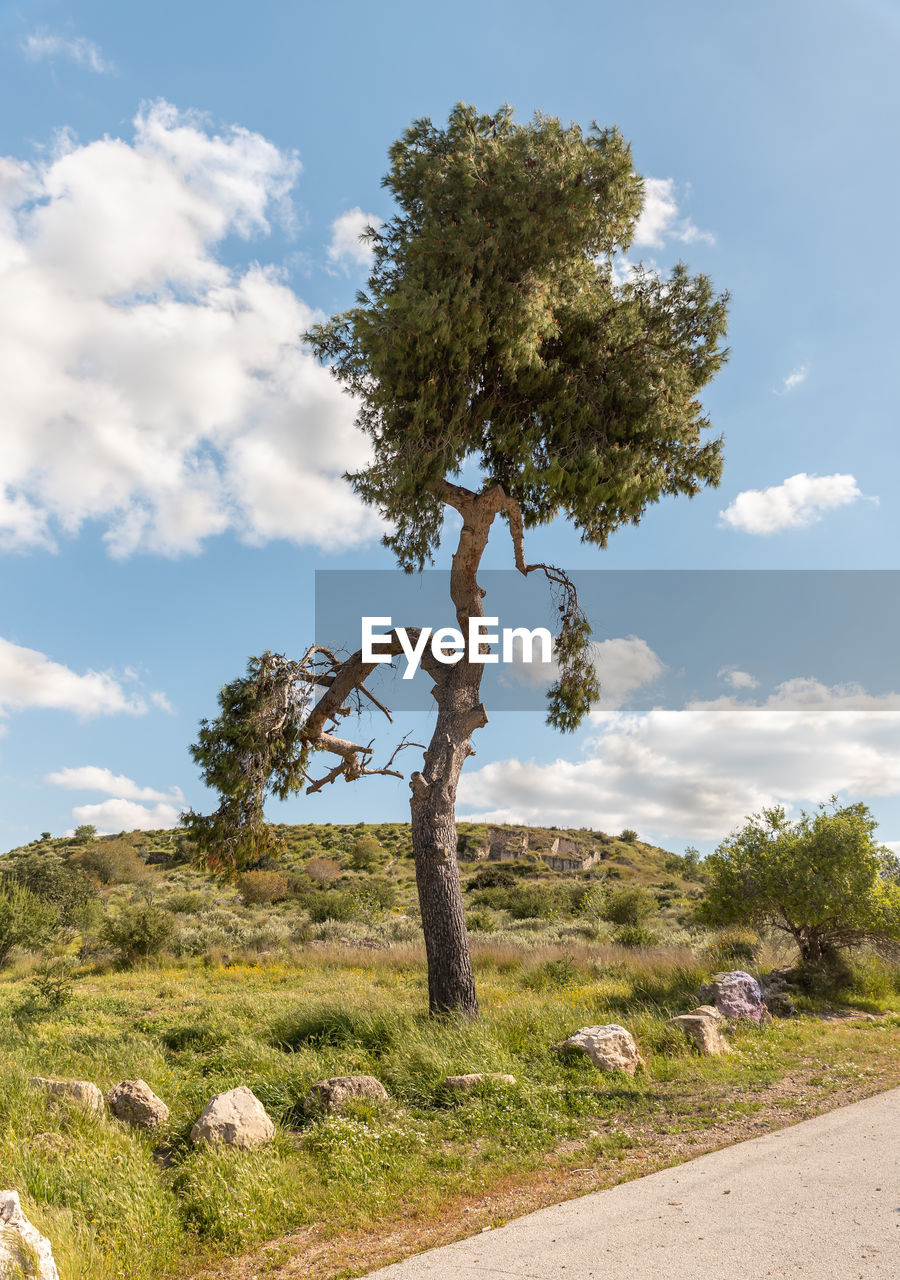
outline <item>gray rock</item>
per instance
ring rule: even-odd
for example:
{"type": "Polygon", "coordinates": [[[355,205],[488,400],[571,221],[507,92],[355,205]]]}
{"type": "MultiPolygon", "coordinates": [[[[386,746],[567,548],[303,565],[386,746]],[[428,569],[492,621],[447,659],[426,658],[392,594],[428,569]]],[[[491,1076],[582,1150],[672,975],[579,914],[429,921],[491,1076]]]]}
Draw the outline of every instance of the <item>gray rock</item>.
{"type": "Polygon", "coordinates": [[[118,1119],[134,1127],[150,1130],[157,1128],[165,1124],[169,1117],[169,1107],[155,1094],[143,1079],[128,1081],[122,1081],[107,1092],[106,1101],[112,1114],[118,1119]]]}
{"type": "Polygon", "coordinates": [[[357,1099],[362,1099],[378,1102],[385,1102],[390,1097],[381,1082],[369,1075],[331,1077],[314,1083],[307,1094],[307,1105],[310,1110],[338,1112],[346,1102],[357,1099]]]}
{"type": "Polygon", "coordinates": [[[492,1072],[484,1073],[479,1072],[459,1075],[449,1076],[443,1081],[443,1086],[449,1089],[462,1092],[472,1089],[486,1081],[510,1085],[514,1085],[518,1082],[514,1076],[509,1074],[492,1072]]]}
{"type": "Polygon", "coordinates": [[[275,1127],[260,1101],[248,1087],[242,1086],[216,1095],[210,1099],[191,1131],[190,1138],[196,1144],[203,1142],[220,1143],[244,1149],[252,1149],[271,1141],[275,1135],[275,1127]]]}
{"type": "Polygon", "coordinates": [[[57,1080],[35,1076],[28,1081],[32,1087],[40,1089],[52,1097],[68,1100],[97,1115],[105,1115],[106,1107],[102,1091],[93,1082],[78,1080],[57,1080]]]}
{"type": "Polygon", "coordinates": [[[570,1049],[582,1051],[598,1069],[605,1071],[621,1070],[633,1075],[641,1061],[634,1039],[626,1029],[616,1024],[583,1028],[555,1047],[559,1050],[570,1049]]]}
{"type": "Polygon", "coordinates": [[[710,984],[702,987],[699,994],[701,1003],[714,1005],[719,1012],[727,1018],[744,1018],[759,1023],[766,1019],[767,1013],[758,981],[745,971],[731,971],[715,975],[710,984]]]}
{"type": "Polygon", "coordinates": [[[730,1048],[721,1033],[721,1026],[724,1020],[714,1009],[715,1016],[711,1016],[702,1008],[670,1019],[667,1025],[682,1031],[703,1056],[717,1055],[730,1052],[730,1048]]]}
{"type": "Polygon", "coordinates": [[[39,1280],[59,1280],[59,1273],[54,1260],[50,1241],[33,1226],[22,1211],[18,1193],[13,1190],[2,1190],[0,1194],[0,1274],[5,1276],[21,1274],[39,1280]]]}

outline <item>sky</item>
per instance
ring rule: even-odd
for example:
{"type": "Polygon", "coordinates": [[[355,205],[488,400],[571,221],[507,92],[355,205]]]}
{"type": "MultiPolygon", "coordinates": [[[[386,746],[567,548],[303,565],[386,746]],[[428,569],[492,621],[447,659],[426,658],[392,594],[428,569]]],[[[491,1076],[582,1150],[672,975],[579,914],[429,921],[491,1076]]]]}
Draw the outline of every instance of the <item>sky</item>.
{"type": "MultiPolygon", "coordinates": [[[[417,117],[443,122],[456,101],[620,127],[645,183],[645,204],[629,256],[664,274],[680,258],[730,294],[729,362],[703,398],[726,449],[722,485],[693,499],[665,499],[600,552],[560,521],[531,535],[527,554],[584,575],[603,695],[582,729],[564,738],[543,724],[541,673],[518,670],[519,703],[492,713],[459,785],[459,816],[618,830],[627,826],[671,849],[712,848],[751,813],[781,803],[794,815],[832,796],[870,804],[882,839],[900,849],[900,680],[896,672],[900,454],[895,393],[900,9],[880,0],[763,0],[741,7],[707,0],[565,3],[483,0],[434,9],[418,4],[157,3],[151,6],[0,2],[0,850],[89,822],[104,832],[173,825],[183,807],[214,807],[188,752],[201,718],[215,715],[217,690],[265,648],[299,656],[314,637],[316,576],[353,601],[358,575],[392,570],[377,517],[354,497],[341,474],[367,458],[352,403],[299,340],[307,325],[352,304],[369,266],[360,230],[393,214],[382,180],[390,144],[417,117]]],[[[402,821],[409,811],[407,782],[372,777],[270,807],[273,821],[402,821]]],[[[401,733],[426,741],[434,713],[410,705],[390,724],[365,721],[388,757],[401,733]]],[[[498,524],[484,562],[491,573],[511,569],[511,549],[498,524]]],[[[543,588],[529,579],[536,619],[548,607],[543,588]]]]}

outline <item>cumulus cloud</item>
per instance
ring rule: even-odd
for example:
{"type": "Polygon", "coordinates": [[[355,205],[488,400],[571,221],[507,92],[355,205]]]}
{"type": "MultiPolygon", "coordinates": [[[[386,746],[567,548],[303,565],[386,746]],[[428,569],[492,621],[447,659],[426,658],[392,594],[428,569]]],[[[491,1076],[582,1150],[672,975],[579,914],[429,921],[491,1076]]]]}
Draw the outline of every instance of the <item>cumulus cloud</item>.
{"type": "MultiPolygon", "coordinates": [[[[666,670],[665,666],[645,640],[635,636],[590,642],[589,647],[592,661],[601,686],[601,697],[597,707],[618,707],[633,692],[655,681],[666,670]]],[[[524,662],[521,638],[515,638],[513,645],[513,662],[509,668],[509,674],[520,683],[538,687],[549,684],[558,677],[559,669],[555,660],[549,663],[540,662],[540,644],[533,645],[531,662],[524,662]]]]}
{"type": "Polygon", "coordinates": [[[703,242],[714,245],[716,239],[710,232],[702,231],[687,217],[680,217],[674,179],[645,177],[643,181],[644,189],[644,204],[635,229],[633,244],[640,247],[661,248],[669,241],[676,240],[685,243],[703,242]]]}
{"type": "Polygon", "coordinates": [[[147,787],[142,787],[124,775],[114,775],[111,770],[97,766],[67,767],[47,775],[45,781],[65,789],[95,791],[128,801],[151,801],[167,803],[184,800],[183,794],[178,787],[173,787],[168,793],[147,787]]]}
{"type": "Polygon", "coordinates": [[[368,226],[379,228],[382,224],[382,220],[373,214],[365,212],[358,206],[339,215],[332,224],[332,236],[327,251],[328,260],[334,265],[346,270],[368,267],[372,259],[372,246],[360,238],[368,226]]]}
{"type": "Polygon", "coordinates": [[[493,763],[462,775],[459,793],[461,815],[477,820],[585,826],[614,830],[628,825],[659,838],[719,840],[752,813],[769,804],[812,805],[831,794],[846,793],[856,797],[900,795],[900,696],[881,697],[818,686],[818,704],[798,698],[800,682],[787,682],[763,705],[748,708],[724,699],[676,710],[655,709],[645,714],[608,713],[601,733],[588,746],[588,754],[580,761],[559,760],[544,764],[516,759],[493,763]]]}
{"type": "Polygon", "coordinates": [[[790,392],[805,381],[808,375],[808,367],[805,365],[799,365],[792,370],[783,380],[780,388],[776,390],[776,394],[785,394],[790,392]]]}
{"type": "Polygon", "coordinates": [[[184,804],[183,792],[176,785],[166,792],[140,785],[125,775],[116,775],[107,768],[96,766],[65,767],[46,776],[45,781],[65,789],[97,792],[113,797],[106,800],[78,805],[72,811],[74,821],[78,824],[90,824],[105,832],[116,832],[126,830],[150,830],[171,827],[177,823],[184,804]]]}
{"type": "Polygon", "coordinates": [[[848,474],[818,476],[799,473],[786,479],[782,484],[761,490],[753,489],[741,492],[720,515],[722,523],[736,530],[758,535],[769,535],[789,529],[804,528],[821,520],[823,512],[847,505],[863,497],[854,477],[848,474]]]}
{"type": "Polygon", "coordinates": [[[724,667],[717,672],[717,678],[722,680],[736,690],[757,688],[759,681],[750,674],[735,667],[724,667]]]}
{"type": "Polygon", "coordinates": [[[153,830],[169,828],[177,824],[182,809],[172,804],[163,803],[149,806],[121,799],[112,799],[101,802],[76,806],[73,810],[73,817],[78,825],[87,824],[94,825],[101,833],[112,833],[135,830],[153,830]]]}
{"type": "Polygon", "coordinates": [[[67,37],[44,30],[40,30],[26,36],[21,49],[29,61],[64,59],[99,74],[109,73],[115,70],[113,63],[104,58],[98,45],[82,36],[67,37]]]}
{"type": "Polygon", "coordinates": [[[27,708],[42,708],[70,711],[82,717],[121,713],[138,715],[147,712],[147,704],[143,697],[127,692],[120,681],[110,673],[89,671],[81,675],[36,650],[20,646],[0,637],[0,719],[11,711],[27,708]]]}
{"type": "Polygon", "coordinates": [[[300,343],[298,335],[317,318],[271,267],[227,268],[217,253],[225,237],[265,235],[274,220],[287,220],[299,162],[259,135],[236,126],[214,134],[197,118],[160,101],[137,114],[132,141],[108,137],[79,146],[66,135],[40,164],[0,158],[0,548],[51,547],[92,520],[101,524],[110,554],[198,552],[204,539],[231,530],[251,545],[279,537],[331,548],[357,545],[377,531],[377,518],[352,495],[341,474],[366,462],[368,445],[353,425],[354,405],[300,343]]]}

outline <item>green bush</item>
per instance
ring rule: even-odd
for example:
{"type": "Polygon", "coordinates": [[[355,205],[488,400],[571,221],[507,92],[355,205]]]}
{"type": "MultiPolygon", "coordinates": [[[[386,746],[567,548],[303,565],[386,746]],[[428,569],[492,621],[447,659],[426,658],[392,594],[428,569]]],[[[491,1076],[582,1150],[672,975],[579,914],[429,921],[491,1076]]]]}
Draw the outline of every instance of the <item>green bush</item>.
{"type": "Polygon", "coordinates": [[[345,890],[322,890],[311,893],[304,903],[313,923],[323,923],[328,920],[339,921],[348,921],[356,919],[360,913],[360,902],[354,894],[345,890]]]}
{"type": "Polygon", "coordinates": [[[143,860],[136,853],[130,844],[120,840],[94,842],[71,856],[71,863],[79,867],[86,873],[105,885],[140,883],[148,878],[149,872],[143,860]]]}
{"type": "Polygon", "coordinates": [[[496,930],[497,926],[496,917],[492,911],[486,908],[472,910],[466,917],[467,930],[489,933],[496,930]]]}
{"type": "Polygon", "coordinates": [[[287,876],[280,872],[268,870],[250,870],[238,876],[238,886],[241,897],[245,904],[250,905],[267,904],[284,900],[289,895],[289,886],[287,876]]]}
{"type": "Polygon", "coordinates": [[[58,926],[59,918],[57,910],[24,886],[14,882],[0,883],[0,966],[6,962],[12,949],[17,946],[33,949],[40,948],[48,942],[58,926]]]}
{"type": "Polygon", "coordinates": [[[59,912],[61,920],[76,927],[92,922],[96,912],[98,895],[95,887],[80,868],[63,862],[54,856],[45,853],[26,855],[7,859],[3,874],[4,881],[16,881],[59,912]]]}
{"type": "Polygon", "coordinates": [[[637,842],[639,838],[638,833],[634,829],[626,828],[621,831],[619,838],[622,842],[632,844],[637,842]]]}
{"type": "Polygon", "coordinates": [[[350,865],[357,870],[371,870],[384,864],[387,859],[386,853],[379,841],[372,835],[367,834],[360,837],[351,845],[350,856],[350,865]]]}
{"type": "Polygon", "coordinates": [[[623,926],[639,926],[655,912],[657,904],[654,896],[642,886],[631,886],[613,890],[607,895],[603,916],[611,923],[623,926]]]}
{"type": "Polygon", "coordinates": [[[658,941],[658,936],[641,924],[623,924],[614,932],[614,940],[618,945],[631,948],[635,948],[655,945],[658,941]]]}
{"type": "Polygon", "coordinates": [[[74,983],[77,972],[77,963],[69,956],[57,956],[45,960],[33,977],[31,984],[37,1002],[52,1011],[58,1011],[70,1003],[74,993],[74,983]]]}
{"type": "Polygon", "coordinates": [[[200,890],[189,890],[171,895],[164,904],[168,910],[179,914],[197,914],[203,909],[206,903],[205,895],[200,890]]]}
{"type": "Polygon", "coordinates": [[[757,960],[761,945],[759,937],[752,931],[735,928],[721,931],[712,938],[704,950],[704,955],[714,968],[721,968],[752,965],[757,960]]]}
{"type": "Polygon", "coordinates": [[[148,901],[131,904],[123,909],[117,917],[107,918],[102,929],[103,940],[117,952],[120,963],[127,966],[159,954],[172,939],[175,931],[175,923],[171,913],[154,903],[148,901]]]}

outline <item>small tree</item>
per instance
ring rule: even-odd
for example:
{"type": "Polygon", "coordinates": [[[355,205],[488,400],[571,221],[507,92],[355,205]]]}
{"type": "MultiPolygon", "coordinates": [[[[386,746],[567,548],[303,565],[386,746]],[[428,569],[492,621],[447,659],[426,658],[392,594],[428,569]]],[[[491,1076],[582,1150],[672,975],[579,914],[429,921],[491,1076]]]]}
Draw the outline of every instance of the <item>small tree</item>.
{"type": "Polygon", "coordinates": [[[97,831],[96,826],[89,824],[83,824],[78,826],[74,830],[73,837],[76,842],[81,843],[88,843],[97,838],[97,831]]]}
{"type": "Polygon", "coordinates": [[[726,839],[706,861],[709,877],[706,899],[700,913],[711,924],[748,924],[760,929],[770,927],[789,935],[795,941],[804,965],[817,966],[837,952],[867,943],[882,950],[900,951],[900,884],[890,876],[890,860],[872,838],[877,825],[864,803],[840,807],[834,797],[829,805],[820,805],[813,815],[804,812],[796,823],[788,820],[784,809],[776,806],[750,818],[742,829],[726,839]]]}
{"type": "Polygon", "coordinates": [[[0,966],[6,962],[12,949],[17,946],[35,949],[42,947],[50,940],[59,923],[58,911],[23,885],[4,879],[0,885],[0,966]]]}
{"type": "MultiPolygon", "coordinates": [[[[565,732],[576,728],[600,692],[588,645],[590,629],[568,576],[555,566],[527,562],[524,531],[564,516],[596,547],[665,495],[695,494],[721,476],[721,441],[700,438],[709,424],[697,396],[722,365],[726,307],[705,276],[691,277],[682,263],[665,279],[639,268],[620,284],[612,259],[630,245],[644,194],[627,145],[616,129],[582,128],[539,115],[519,126],[506,106],[490,117],[460,103],[442,130],[427,119],[417,120],[391,148],[386,184],[398,208],[387,224],[366,233],[374,251],[374,268],[357,306],[307,334],[314,350],[357,401],[357,424],[372,443],[372,464],[349,477],[357,493],[387,520],[385,542],[405,571],[421,570],[437,554],[448,510],[461,518],[449,587],[460,630],[485,614],[477,573],[495,519],[508,522],[513,563],[522,574],[543,573],[556,597],[560,625],[555,654],[560,675],[548,694],[548,722],[565,732]],[[458,483],[463,468],[478,478],[470,488],[458,483]]],[[[247,675],[221,690],[219,718],[203,725],[193,754],[223,802],[212,817],[185,816],[201,849],[219,866],[244,864],[275,840],[264,819],[263,800],[375,773],[399,775],[394,755],[376,769],[372,747],[347,740],[335,731],[375,667],[358,652],[344,661],[314,645],[299,662],[269,653],[251,660],[247,675]],[[312,767],[320,751],[335,759],[322,774],[312,767]]],[[[484,666],[465,657],[453,666],[441,665],[426,649],[422,667],[433,680],[437,721],[421,767],[410,774],[412,835],[432,1012],[478,1013],[456,854],[455,796],[473,736],[488,720],[479,692],[484,666]]],[[[384,651],[401,652],[396,633],[384,651]]]]}
{"type": "Polygon", "coordinates": [[[657,905],[655,897],[642,885],[624,887],[614,890],[607,895],[604,911],[605,918],[612,923],[623,926],[640,926],[655,912],[657,905]]]}
{"type": "Polygon", "coordinates": [[[356,870],[371,870],[383,865],[386,860],[386,855],[385,851],[376,837],[370,834],[365,834],[356,839],[350,850],[350,863],[352,868],[356,870]]]}

